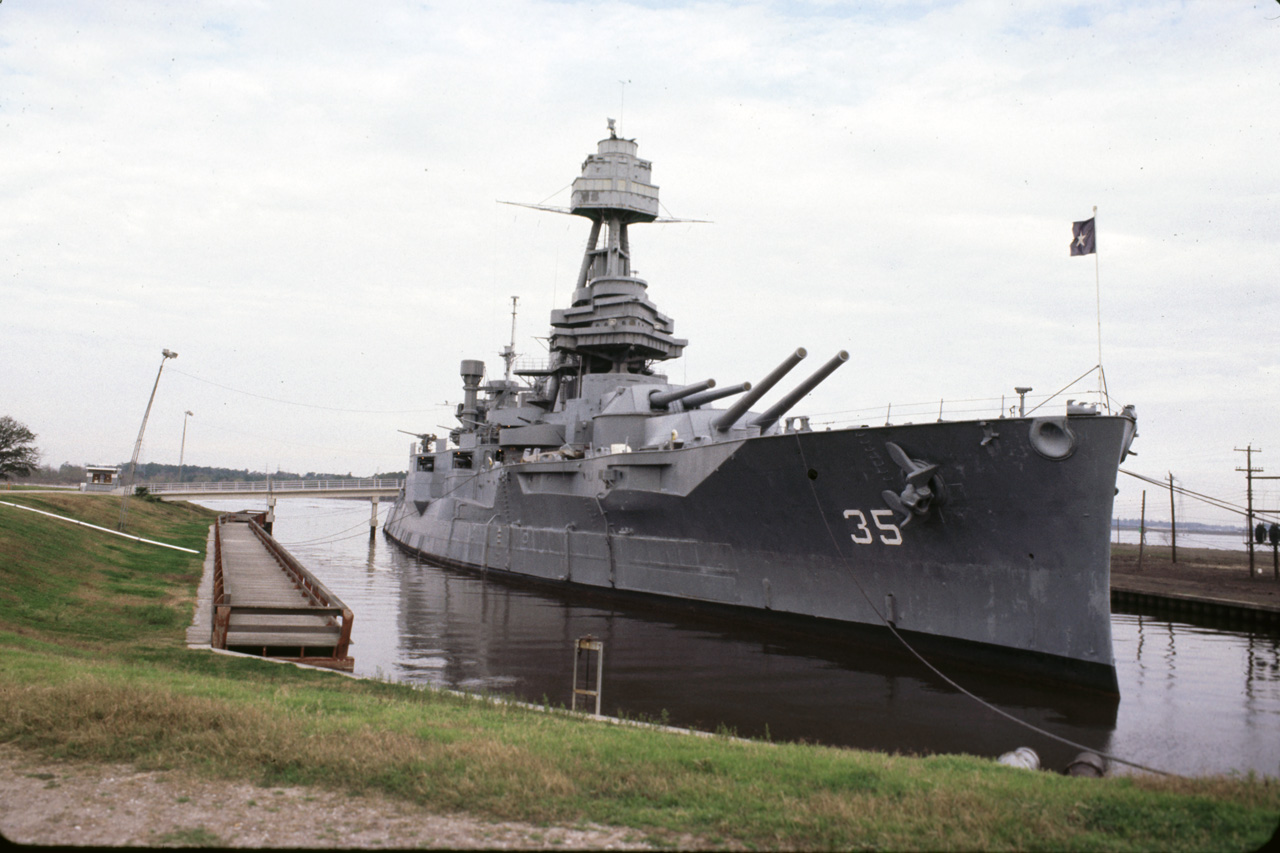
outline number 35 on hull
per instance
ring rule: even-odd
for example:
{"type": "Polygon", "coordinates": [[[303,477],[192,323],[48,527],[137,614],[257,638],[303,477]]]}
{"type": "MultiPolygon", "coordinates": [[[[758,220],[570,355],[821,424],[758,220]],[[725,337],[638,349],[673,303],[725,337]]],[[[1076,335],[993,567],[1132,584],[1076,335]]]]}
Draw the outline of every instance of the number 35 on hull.
{"type": "Polygon", "coordinates": [[[894,511],[886,508],[869,510],[871,521],[877,530],[873,531],[869,525],[866,513],[860,509],[846,509],[843,513],[844,518],[853,520],[856,528],[850,535],[853,542],[859,545],[870,545],[878,540],[881,544],[895,546],[903,544],[902,534],[898,525],[893,522],[894,511]]]}

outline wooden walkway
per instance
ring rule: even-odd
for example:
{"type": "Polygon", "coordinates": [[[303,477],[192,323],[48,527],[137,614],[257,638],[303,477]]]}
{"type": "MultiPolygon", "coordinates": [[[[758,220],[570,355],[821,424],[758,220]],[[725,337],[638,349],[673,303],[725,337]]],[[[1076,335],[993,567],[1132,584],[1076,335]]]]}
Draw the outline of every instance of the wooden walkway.
{"type": "Polygon", "coordinates": [[[261,514],[239,513],[221,516],[215,526],[212,647],[348,670],[353,669],[353,659],[348,655],[353,613],[261,527],[261,514]]]}

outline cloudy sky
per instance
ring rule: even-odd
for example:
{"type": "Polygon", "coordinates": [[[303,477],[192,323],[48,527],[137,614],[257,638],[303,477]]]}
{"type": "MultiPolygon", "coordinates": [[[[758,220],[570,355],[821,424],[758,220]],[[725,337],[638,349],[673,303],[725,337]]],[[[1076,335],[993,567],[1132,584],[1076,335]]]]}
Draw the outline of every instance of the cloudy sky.
{"type": "MultiPolygon", "coordinates": [[[[1084,376],[1064,397],[1097,398],[1099,291],[1102,359],[1113,403],[1137,405],[1141,435],[1125,468],[1243,503],[1245,445],[1263,448],[1254,464],[1280,474],[1277,418],[1280,257],[1280,5],[1270,0],[1193,2],[655,2],[126,2],[5,0],[0,9],[0,411],[30,426],[48,464],[127,461],[165,348],[180,354],[165,364],[141,459],[176,463],[187,409],[186,462],[257,470],[367,474],[405,468],[410,431],[440,431],[461,396],[458,361],[482,357],[496,376],[510,329],[510,296],[520,296],[517,351],[540,357],[549,313],[568,298],[588,231],[585,220],[496,204],[497,199],[567,204],[567,187],[613,116],[651,161],[667,214],[713,222],[633,228],[634,265],[690,347],[667,371],[674,381],[755,382],[797,345],[810,349],[810,370],[843,347],[852,359],[799,407],[820,422],[882,423],[890,403],[899,418],[995,417],[1018,385],[1034,386],[1033,403],[1084,376]],[[1068,257],[1071,225],[1097,206],[1098,257],[1068,257]]],[[[1143,484],[1122,475],[1118,512],[1136,516],[1143,484]]],[[[1185,519],[1228,520],[1188,501],[1185,519]]],[[[1259,501],[1280,509],[1280,488],[1266,487],[1259,501]]]]}

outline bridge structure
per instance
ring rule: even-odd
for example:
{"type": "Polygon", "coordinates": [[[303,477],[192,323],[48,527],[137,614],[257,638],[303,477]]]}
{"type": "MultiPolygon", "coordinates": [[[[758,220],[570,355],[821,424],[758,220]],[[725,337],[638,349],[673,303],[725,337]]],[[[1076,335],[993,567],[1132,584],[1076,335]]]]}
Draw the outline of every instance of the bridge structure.
{"type": "Polygon", "coordinates": [[[270,534],[274,518],[276,499],[301,497],[318,498],[369,499],[371,503],[370,533],[376,532],[379,498],[394,498],[400,492],[404,481],[397,478],[337,479],[313,480],[274,480],[270,478],[261,481],[207,482],[147,484],[146,488],[149,493],[163,500],[266,499],[267,509],[264,530],[270,534]]]}

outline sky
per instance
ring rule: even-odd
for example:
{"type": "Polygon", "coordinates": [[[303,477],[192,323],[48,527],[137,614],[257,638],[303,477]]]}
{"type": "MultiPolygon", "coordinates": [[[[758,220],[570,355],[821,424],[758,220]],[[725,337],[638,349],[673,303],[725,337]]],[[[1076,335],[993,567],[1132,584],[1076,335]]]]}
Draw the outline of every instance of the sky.
{"type": "MultiPolygon", "coordinates": [[[[460,360],[480,357],[498,377],[518,295],[516,351],[543,358],[551,308],[566,307],[590,225],[583,219],[498,204],[500,200],[567,205],[569,185],[613,118],[652,166],[666,216],[710,221],[632,227],[633,266],[689,348],[663,368],[673,381],[757,382],[798,345],[811,355],[775,395],[844,348],[851,360],[793,410],[821,425],[997,416],[1029,385],[1029,407],[1071,385],[1040,412],[1061,412],[1066,397],[1097,401],[1099,350],[1112,405],[1136,405],[1140,436],[1123,468],[1243,505],[1247,446],[1263,476],[1280,472],[1277,407],[1280,246],[1280,4],[1273,2],[756,2],[253,2],[2,2],[0,11],[0,411],[29,426],[48,465],[129,460],[166,347],[180,356],[163,364],[140,461],[358,475],[406,469],[411,432],[445,432],[461,397],[460,360]],[[1071,224],[1095,213],[1098,255],[1070,258],[1071,224]]],[[[1116,513],[1136,517],[1146,487],[1149,518],[1168,518],[1168,494],[1122,473],[1116,513]]],[[[1180,497],[1179,521],[1231,522],[1232,516],[1180,497]]],[[[1254,502],[1280,511],[1280,486],[1259,480],[1254,502]]]]}

